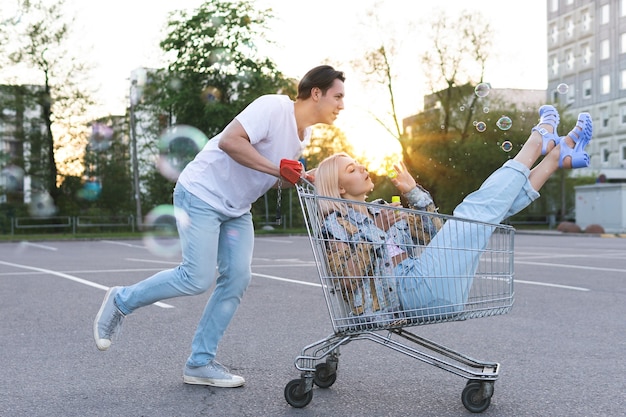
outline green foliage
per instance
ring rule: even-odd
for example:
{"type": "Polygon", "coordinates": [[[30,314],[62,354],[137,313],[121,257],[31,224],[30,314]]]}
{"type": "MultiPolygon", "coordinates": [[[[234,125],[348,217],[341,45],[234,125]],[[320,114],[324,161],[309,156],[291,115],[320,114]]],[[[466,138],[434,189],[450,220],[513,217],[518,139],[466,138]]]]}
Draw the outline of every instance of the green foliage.
{"type": "MultiPolygon", "coordinates": [[[[88,73],[83,57],[77,58],[73,51],[67,47],[71,34],[73,19],[68,11],[64,0],[52,2],[40,0],[19,2],[18,7],[19,18],[12,24],[0,30],[0,37],[5,37],[11,41],[3,46],[0,66],[9,65],[13,70],[24,71],[26,78],[30,74],[35,74],[43,85],[24,89],[24,94],[26,107],[30,112],[37,111],[41,120],[36,124],[32,124],[39,134],[24,135],[24,143],[28,143],[30,149],[29,160],[24,163],[27,173],[33,180],[33,189],[48,192],[56,202],[61,192],[57,189],[58,173],[57,164],[67,162],[56,160],[59,148],[69,144],[69,149],[73,149],[73,145],[80,141],[80,134],[72,135],[72,129],[84,125],[85,107],[93,102],[85,91],[85,85],[79,85],[81,79],[87,78],[88,73]],[[60,132],[73,136],[65,139],[65,143],[61,143],[60,132]]],[[[17,84],[24,83],[18,75],[17,84]]]]}
{"type": "Polygon", "coordinates": [[[321,161],[327,157],[338,152],[345,152],[352,156],[356,156],[352,145],[348,140],[344,132],[336,126],[332,125],[318,124],[313,127],[310,143],[304,151],[303,155],[305,159],[307,169],[311,169],[318,166],[321,161]]]}
{"type": "Polygon", "coordinates": [[[450,214],[466,195],[477,189],[486,178],[506,161],[517,153],[527,138],[536,118],[526,111],[520,111],[511,105],[507,108],[491,108],[488,114],[476,111],[477,105],[464,107],[459,105],[459,112],[453,112],[449,118],[452,128],[445,129],[433,114],[423,119],[432,120],[422,125],[412,137],[403,137],[401,142],[403,147],[404,161],[419,183],[430,191],[441,212],[450,214]],[[503,130],[497,127],[497,122],[501,115],[507,115],[514,122],[510,130],[503,130]],[[479,132],[473,122],[484,122],[487,130],[479,132]],[[472,120],[470,129],[464,130],[465,120],[472,120]],[[509,141],[510,147],[502,146],[509,141]]]}
{"type": "Polygon", "coordinates": [[[294,82],[284,77],[273,62],[267,58],[259,56],[257,43],[265,39],[264,32],[266,21],[273,17],[269,11],[257,11],[251,1],[234,1],[212,0],[204,3],[191,13],[180,11],[172,15],[168,25],[168,35],[159,45],[174,59],[165,70],[160,73],[165,84],[158,88],[167,94],[157,96],[159,108],[167,109],[176,116],[176,123],[195,126],[211,137],[224,128],[243,108],[260,95],[279,92],[294,93],[294,82]]]}
{"type": "Polygon", "coordinates": [[[156,170],[152,170],[142,177],[142,182],[146,188],[142,196],[142,206],[144,213],[144,215],[153,208],[159,205],[166,204],[173,204],[173,195],[174,184],[170,181],[166,179],[156,170]]]}
{"type": "MultiPolygon", "coordinates": [[[[152,113],[160,120],[159,127],[151,132],[156,141],[146,144],[142,152],[157,155],[156,140],[163,129],[172,123],[194,126],[211,138],[224,129],[248,104],[261,95],[280,93],[295,98],[296,82],[285,77],[271,60],[259,55],[257,42],[265,41],[264,30],[267,20],[273,18],[269,11],[257,11],[251,1],[210,0],[204,3],[192,12],[181,11],[171,14],[167,29],[167,36],[159,45],[172,59],[167,68],[150,72],[148,82],[142,88],[142,101],[137,107],[144,112],[152,113]]],[[[141,203],[146,209],[171,201],[173,184],[164,178],[155,169],[141,175],[147,194],[141,203]]]]}
{"type": "Polygon", "coordinates": [[[117,121],[110,118],[104,118],[95,123],[101,126],[106,126],[110,128],[110,134],[105,137],[93,133],[85,152],[84,163],[85,168],[83,177],[73,176],[65,176],[61,185],[57,205],[61,214],[77,216],[82,215],[122,216],[133,212],[132,183],[129,160],[130,158],[129,145],[125,135],[119,132],[127,125],[119,126],[118,130],[110,127],[117,121]]]}

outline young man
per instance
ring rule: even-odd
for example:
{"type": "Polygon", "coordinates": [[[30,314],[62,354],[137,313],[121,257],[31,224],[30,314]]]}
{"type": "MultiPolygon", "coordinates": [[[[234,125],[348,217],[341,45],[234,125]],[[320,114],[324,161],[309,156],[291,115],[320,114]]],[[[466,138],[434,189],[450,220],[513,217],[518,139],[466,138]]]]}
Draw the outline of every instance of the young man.
{"type": "MultiPolygon", "coordinates": [[[[207,143],[203,150],[185,168],[178,179],[174,192],[174,205],[185,212],[189,220],[177,224],[182,248],[182,261],[176,268],[160,272],[134,285],[109,289],[94,322],[94,336],[98,349],[107,350],[124,317],[141,307],[169,298],[204,293],[215,283],[215,288],[205,308],[192,341],[191,352],[183,371],[184,383],[236,388],[244,384],[244,378],[231,374],[229,370],[215,360],[218,344],[230,322],[250,281],[254,238],[251,205],[281,179],[281,159],[297,160],[309,140],[312,125],[319,123],[333,124],[343,107],[345,74],[326,65],[313,68],[300,80],[296,102],[283,95],[266,95],[258,98],[245,109],[220,133],[207,143]]],[[[300,172],[293,172],[289,177],[298,176],[300,172]]]]}

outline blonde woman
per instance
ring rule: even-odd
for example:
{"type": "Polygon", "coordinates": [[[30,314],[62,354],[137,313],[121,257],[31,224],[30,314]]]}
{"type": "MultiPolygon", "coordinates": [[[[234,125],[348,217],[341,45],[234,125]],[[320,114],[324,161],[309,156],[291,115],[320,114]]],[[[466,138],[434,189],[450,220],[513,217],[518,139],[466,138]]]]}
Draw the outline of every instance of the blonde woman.
{"type": "MultiPolygon", "coordinates": [[[[506,218],[522,210],[539,197],[539,190],[558,168],[569,169],[589,166],[589,156],[584,150],[592,135],[592,121],[588,113],[581,113],[575,126],[566,137],[559,137],[556,131],[559,121],[558,111],[552,106],[546,105],[539,109],[540,121],[518,154],[489,176],[479,189],[468,195],[453,211],[454,218],[447,221],[440,230],[431,227],[432,234],[437,233],[418,256],[403,250],[403,244],[413,238],[406,234],[407,227],[396,227],[401,219],[394,210],[372,210],[365,205],[342,205],[344,209],[340,210],[330,205],[321,208],[325,211],[324,232],[331,242],[340,242],[346,271],[357,276],[380,274],[397,279],[386,280],[385,295],[396,292],[385,307],[385,311],[401,310],[411,316],[437,316],[462,311],[467,300],[481,252],[486,246],[493,230],[488,224],[499,224],[506,218]],[[355,242],[366,243],[377,250],[382,260],[381,265],[365,265],[370,271],[364,271],[363,247],[355,242]],[[546,156],[535,166],[541,154],[546,156]],[[392,270],[383,271],[385,265],[392,270]],[[473,222],[457,220],[466,219],[473,222]]],[[[315,186],[319,195],[364,203],[374,186],[366,168],[344,152],[328,157],[319,164],[315,173],[315,186]]],[[[412,208],[423,210],[434,204],[430,194],[418,185],[404,164],[395,165],[397,176],[391,180],[412,208]]],[[[370,309],[381,308],[380,303],[369,301],[370,309]]]]}

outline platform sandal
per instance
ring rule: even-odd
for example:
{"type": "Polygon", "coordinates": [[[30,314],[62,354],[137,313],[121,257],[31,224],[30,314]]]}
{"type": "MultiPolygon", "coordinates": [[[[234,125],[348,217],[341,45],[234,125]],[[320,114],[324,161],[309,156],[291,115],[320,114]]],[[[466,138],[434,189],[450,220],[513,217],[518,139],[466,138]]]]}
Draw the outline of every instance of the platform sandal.
{"type": "Polygon", "coordinates": [[[568,136],[573,140],[575,144],[574,149],[567,146],[565,142],[565,137],[560,138],[561,146],[559,160],[559,167],[563,169],[563,161],[568,155],[571,159],[572,169],[588,167],[590,162],[589,155],[584,150],[591,139],[593,130],[591,117],[589,113],[579,113],[578,120],[576,126],[569,132],[568,136]]]}
{"type": "Polygon", "coordinates": [[[557,133],[557,127],[560,121],[560,118],[558,112],[554,106],[550,105],[542,105],[539,109],[540,120],[537,126],[536,126],[531,130],[539,132],[543,139],[542,146],[541,155],[545,155],[547,152],[547,148],[550,141],[554,142],[555,146],[559,144],[560,138],[557,133]],[[553,132],[548,132],[546,128],[540,127],[543,124],[550,124],[553,128],[553,132]]]}

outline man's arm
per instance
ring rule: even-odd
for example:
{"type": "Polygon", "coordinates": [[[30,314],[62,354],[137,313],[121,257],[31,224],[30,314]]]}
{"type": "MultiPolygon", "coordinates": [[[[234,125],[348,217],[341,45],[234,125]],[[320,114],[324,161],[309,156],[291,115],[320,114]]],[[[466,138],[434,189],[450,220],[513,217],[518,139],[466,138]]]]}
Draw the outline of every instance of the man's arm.
{"type": "Polygon", "coordinates": [[[276,177],[280,177],[280,172],[279,167],[263,156],[254,148],[250,142],[249,136],[243,127],[237,120],[234,120],[223,130],[218,147],[230,156],[234,160],[240,164],[247,167],[276,177]]]}

